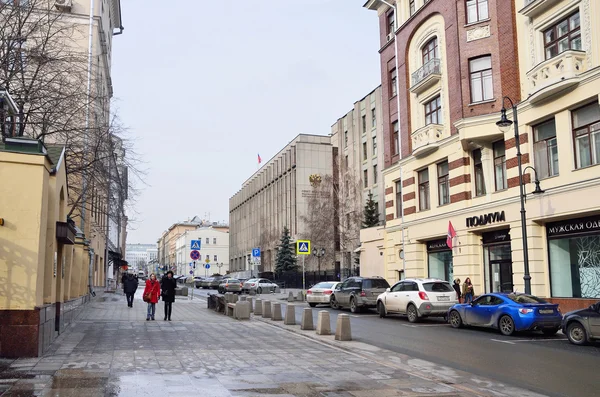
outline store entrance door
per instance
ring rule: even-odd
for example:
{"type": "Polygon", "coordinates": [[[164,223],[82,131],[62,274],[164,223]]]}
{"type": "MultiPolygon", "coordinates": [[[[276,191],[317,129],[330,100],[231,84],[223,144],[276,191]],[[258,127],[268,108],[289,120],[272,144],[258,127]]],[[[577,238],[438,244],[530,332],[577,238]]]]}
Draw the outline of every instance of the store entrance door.
{"type": "Polygon", "coordinates": [[[486,286],[486,292],[512,292],[514,289],[511,245],[509,231],[505,230],[484,234],[483,238],[484,260],[484,266],[486,286]]]}

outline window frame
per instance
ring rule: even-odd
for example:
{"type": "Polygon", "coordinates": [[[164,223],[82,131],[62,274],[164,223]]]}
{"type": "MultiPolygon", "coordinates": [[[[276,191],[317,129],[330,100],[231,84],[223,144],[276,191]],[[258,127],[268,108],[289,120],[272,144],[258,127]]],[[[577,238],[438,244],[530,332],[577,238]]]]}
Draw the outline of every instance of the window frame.
{"type": "Polygon", "coordinates": [[[475,197],[481,197],[486,195],[485,173],[483,169],[482,152],[481,148],[475,149],[470,153],[473,159],[474,171],[474,177],[475,197]],[[479,186],[478,177],[478,170],[481,175],[481,179],[482,186],[479,186]],[[475,152],[479,152],[479,160],[476,160],[475,152]],[[482,192],[479,195],[478,192],[482,192]]]}
{"type": "Polygon", "coordinates": [[[450,204],[450,195],[449,172],[449,164],[447,160],[442,161],[436,164],[438,177],[438,205],[442,206],[450,204]],[[441,175],[441,168],[445,163],[446,169],[446,173],[441,175]],[[446,185],[446,195],[442,196],[443,186],[446,185]]]}
{"type": "Polygon", "coordinates": [[[436,124],[443,124],[442,110],[441,95],[434,96],[435,97],[423,104],[425,113],[425,125],[436,124]],[[436,118],[436,122],[433,121],[433,114],[436,118]],[[429,117],[429,122],[427,121],[429,117]],[[435,104],[435,108],[433,107],[435,104]]]}
{"type": "Polygon", "coordinates": [[[489,5],[489,0],[465,0],[465,16],[467,24],[472,24],[476,23],[490,19],[489,10],[490,12],[489,5]],[[476,20],[469,20],[469,3],[475,4],[476,16],[476,20]],[[481,18],[481,11],[480,7],[484,3],[486,6],[487,12],[487,16],[481,18]]]}
{"type": "Polygon", "coordinates": [[[363,161],[367,161],[368,159],[368,145],[366,141],[365,141],[363,142],[362,143],[363,161]]]}
{"type": "Polygon", "coordinates": [[[371,109],[371,119],[372,123],[371,127],[374,128],[377,126],[377,118],[376,113],[376,109],[375,107],[371,109]]]}
{"type": "Polygon", "coordinates": [[[397,94],[397,70],[398,69],[394,68],[389,72],[390,74],[390,99],[396,96],[397,94]]]}
{"type": "Polygon", "coordinates": [[[375,135],[373,138],[372,136],[372,146],[373,156],[374,158],[377,154],[377,139],[375,135]]]}
{"type": "Polygon", "coordinates": [[[533,138],[533,145],[534,165],[538,171],[539,177],[540,179],[544,179],[560,175],[559,174],[559,168],[558,149],[556,129],[556,121],[554,117],[546,120],[532,126],[533,138]],[[538,128],[549,123],[554,123],[554,136],[549,138],[537,139],[538,128]],[[546,166],[547,174],[543,173],[544,169],[537,164],[538,156],[538,149],[535,145],[544,143],[546,166]],[[553,169],[551,152],[553,148],[556,148],[557,156],[557,168],[554,173],[550,173],[553,169]],[[548,142],[554,140],[554,144],[552,145],[548,142]]]}
{"type": "Polygon", "coordinates": [[[489,101],[494,99],[493,72],[492,58],[490,54],[471,58],[469,60],[469,78],[471,99],[471,103],[477,103],[482,102],[489,101]],[[489,68],[473,71],[472,66],[472,62],[483,59],[485,58],[489,58],[489,68]],[[484,82],[486,77],[489,77],[491,81],[491,97],[486,97],[485,83],[484,82]],[[475,85],[474,80],[475,76],[479,78],[478,86],[481,98],[480,100],[475,100],[474,96],[475,90],[475,85]]]}
{"type": "Polygon", "coordinates": [[[392,131],[392,140],[393,148],[392,154],[395,155],[399,155],[400,151],[399,142],[399,125],[397,120],[393,122],[391,127],[392,131]]]}
{"type": "Polygon", "coordinates": [[[368,188],[369,184],[368,183],[368,169],[364,169],[363,172],[363,186],[364,188],[368,188]]]}
{"type": "Polygon", "coordinates": [[[366,114],[364,115],[362,115],[362,132],[364,135],[367,131],[366,114]]]}
{"type": "Polygon", "coordinates": [[[378,166],[379,165],[375,164],[372,166],[373,170],[373,176],[374,174],[373,181],[373,185],[376,185],[378,182],[377,174],[378,172],[378,166]]]}
{"type": "Polygon", "coordinates": [[[572,48],[572,42],[574,38],[579,38],[580,44],[582,39],[581,34],[581,17],[580,10],[578,9],[558,21],[551,26],[543,30],[542,34],[543,38],[544,60],[551,59],[559,55],[563,52],[570,50],[581,50],[572,48]],[[567,22],[568,31],[563,35],[558,37],[558,26],[564,22],[567,22]],[[579,25],[575,29],[571,30],[570,19],[579,13],[579,25]],[[558,44],[567,37],[569,44],[568,49],[559,52],[558,44]],[[546,34],[552,30],[555,36],[555,40],[547,41],[546,34]],[[552,47],[556,47],[556,54],[549,57],[548,56],[547,50],[552,47]],[[571,37],[574,33],[576,33],[573,38],[571,37]]]}
{"type": "Polygon", "coordinates": [[[430,199],[430,186],[429,169],[425,168],[418,171],[418,182],[419,204],[419,211],[423,211],[430,210],[431,206],[430,199]],[[426,171],[427,175],[427,180],[423,181],[422,177],[426,171]]]}
{"type": "Polygon", "coordinates": [[[395,33],[395,21],[396,15],[395,17],[395,13],[393,10],[389,12],[386,17],[387,19],[387,34],[391,34],[395,33]]]}
{"type": "Polygon", "coordinates": [[[409,5],[408,3],[409,9],[409,15],[411,16],[415,14],[416,12],[416,1],[414,0],[409,0],[409,5]]]}
{"type": "Polygon", "coordinates": [[[422,64],[425,65],[430,61],[434,59],[439,59],[439,50],[438,37],[436,36],[427,41],[427,42],[421,49],[422,60],[422,64]],[[433,43],[433,47],[429,46],[433,43]]]}
{"type": "Polygon", "coordinates": [[[500,140],[492,143],[492,148],[494,163],[494,173],[495,191],[503,191],[508,189],[506,163],[506,157],[505,140],[500,140]],[[502,176],[503,188],[499,189],[498,184],[497,164],[497,160],[501,159],[502,169],[502,176]],[[496,156],[496,145],[502,142],[504,149],[504,154],[501,156],[496,156]]]}
{"type": "Polygon", "coordinates": [[[348,131],[344,131],[344,147],[347,148],[348,146],[348,131]]]}
{"type": "Polygon", "coordinates": [[[396,182],[395,180],[395,186],[396,208],[396,218],[401,218],[402,216],[403,205],[402,192],[402,182],[401,180],[397,180],[396,182]]]}
{"type": "Polygon", "coordinates": [[[581,169],[591,167],[600,164],[600,156],[596,157],[596,162],[594,162],[595,153],[593,149],[593,140],[592,133],[600,134],[600,128],[595,131],[591,131],[590,127],[596,124],[600,123],[600,119],[594,121],[590,123],[577,127],[575,127],[575,120],[574,118],[577,111],[589,106],[595,104],[600,108],[600,102],[591,102],[572,110],[571,113],[571,123],[574,155],[575,165],[575,169],[581,169]],[[587,134],[589,145],[590,164],[585,166],[580,166],[580,159],[578,162],[577,138],[583,135],[577,135],[576,132],[585,129],[586,131],[585,136],[587,134]]]}

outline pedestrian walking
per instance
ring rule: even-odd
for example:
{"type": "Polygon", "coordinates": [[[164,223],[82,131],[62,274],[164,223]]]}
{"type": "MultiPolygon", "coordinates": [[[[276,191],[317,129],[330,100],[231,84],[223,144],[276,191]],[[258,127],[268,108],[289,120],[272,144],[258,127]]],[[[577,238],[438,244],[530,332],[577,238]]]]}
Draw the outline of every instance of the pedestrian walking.
{"type": "Polygon", "coordinates": [[[155,320],[155,307],[158,302],[160,294],[160,285],[154,273],[152,273],[149,280],[146,281],[146,285],[143,294],[143,300],[148,303],[147,313],[147,317],[146,321],[155,320]]]}
{"type": "Polygon", "coordinates": [[[176,282],[173,276],[173,271],[168,271],[165,277],[161,280],[162,298],[164,305],[164,321],[171,321],[172,308],[172,304],[175,300],[175,296],[176,282]]]}
{"type": "Polygon", "coordinates": [[[126,295],[128,307],[132,308],[133,306],[133,301],[134,295],[139,285],[137,279],[132,275],[134,274],[128,274],[124,282],[124,291],[126,295]]]}
{"type": "Polygon", "coordinates": [[[474,288],[469,277],[468,276],[462,286],[462,291],[465,301],[465,303],[470,303],[473,301],[474,293],[474,288]]]}
{"type": "Polygon", "coordinates": [[[460,286],[461,280],[458,278],[454,280],[453,287],[457,295],[458,302],[461,303],[462,303],[461,284],[460,286]]]}

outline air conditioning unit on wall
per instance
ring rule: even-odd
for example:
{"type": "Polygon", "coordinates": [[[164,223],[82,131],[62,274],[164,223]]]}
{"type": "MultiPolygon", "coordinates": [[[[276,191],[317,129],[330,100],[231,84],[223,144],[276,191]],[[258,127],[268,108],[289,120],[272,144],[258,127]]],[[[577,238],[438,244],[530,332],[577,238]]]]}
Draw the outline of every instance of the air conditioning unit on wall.
{"type": "Polygon", "coordinates": [[[66,12],[70,12],[72,8],[72,6],[73,0],[55,0],[55,7],[60,11],[66,12]]]}

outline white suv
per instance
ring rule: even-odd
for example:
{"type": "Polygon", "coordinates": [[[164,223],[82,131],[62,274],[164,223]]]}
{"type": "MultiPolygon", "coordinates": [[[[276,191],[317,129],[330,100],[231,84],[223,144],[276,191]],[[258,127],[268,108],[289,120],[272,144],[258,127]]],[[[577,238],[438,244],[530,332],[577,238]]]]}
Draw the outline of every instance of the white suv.
{"type": "Polygon", "coordinates": [[[444,317],[447,315],[449,308],[458,303],[457,293],[448,282],[438,279],[406,279],[398,282],[377,297],[377,309],[380,317],[384,317],[388,314],[394,313],[407,315],[409,321],[414,323],[423,317],[444,317]]]}

